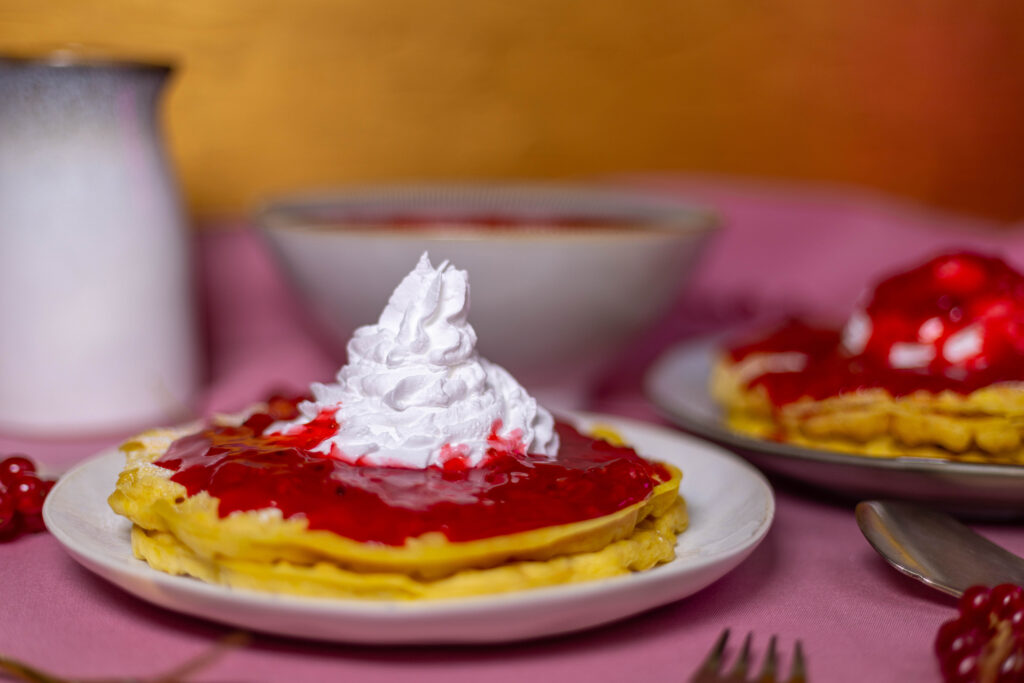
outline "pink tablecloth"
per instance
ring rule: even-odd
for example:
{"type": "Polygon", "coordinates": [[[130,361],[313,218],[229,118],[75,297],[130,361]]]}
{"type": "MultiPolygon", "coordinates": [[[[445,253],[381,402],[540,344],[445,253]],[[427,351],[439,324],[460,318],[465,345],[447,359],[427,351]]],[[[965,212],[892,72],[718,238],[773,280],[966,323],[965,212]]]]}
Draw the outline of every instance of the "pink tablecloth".
{"type": "MultiPolygon", "coordinates": [[[[382,648],[313,643],[259,635],[245,649],[233,651],[195,679],[214,681],[412,681],[423,682],[620,681],[677,682],[690,672],[724,626],[754,631],[761,646],[773,632],[786,652],[798,637],[804,641],[814,681],[933,681],[938,676],[930,646],[936,627],[953,613],[952,601],[897,574],[880,560],[861,537],[848,505],[804,497],[780,484],[776,522],[766,540],[741,567],[697,595],[616,624],[570,636],[497,647],[382,648]]],[[[595,408],[654,420],[637,387],[642,367],[669,343],[759,311],[792,308],[829,314],[848,308],[865,278],[951,243],[1001,249],[1024,266],[1024,236],[1012,233],[990,234],[974,222],[929,214],[872,197],[720,183],[647,178],[630,180],[661,192],[681,192],[721,209],[726,225],[696,277],[691,294],[680,298],[675,311],[620,359],[619,372],[606,378],[595,396],[595,408]]],[[[120,591],[76,565],[50,536],[41,533],[0,546],[0,652],[76,677],[151,675],[196,654],[229,629],[151,606],[120,591]]],[[[243,229],[225,229],[203,235],[200,248],[211,360],[211,381],[202,406],[208,410],[234,410],[282,385],[298,387],[333,374],[335,364],[304,333],[294,307],[255,236],[243,229]]],[[[51,468],[61,469],[117,441],[115,437],[41,444],[0,437],[0,452],[25,449],[51,468]]],[[[1024,555],[1024,527],[984,526],[983,533],[1024,555]]]]}

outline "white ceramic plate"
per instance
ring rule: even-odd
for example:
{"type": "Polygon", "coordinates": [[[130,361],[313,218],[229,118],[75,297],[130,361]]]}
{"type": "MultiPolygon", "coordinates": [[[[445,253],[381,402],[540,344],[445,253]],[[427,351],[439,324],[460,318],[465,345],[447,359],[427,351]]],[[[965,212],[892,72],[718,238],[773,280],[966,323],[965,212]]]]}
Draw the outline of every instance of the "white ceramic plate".
{"type": "Polygon", "coordinates": [[[48,496],[43,514],[49,530],[79,563],[138,597],[166,608],[249,629],[291,636],[349,642],[387,644],[474,643],[499,642],[571,632],[616,620],[689,596],[726,574],[750,554],[768,531],[774,512],[774,498],[765,478],[745,462],[716,447],[666,429],[610,416],[581,416],[575,421],[584,428],[596,422],[611,425],[644,455],[678,465],[685,472],[681,489],[689,505],[691,525],[679,538],[676,560],[650,571],[601,581],[459,600],[412,603],[314,599],[230,589],[156,571],[132,556],[129,537],[130,523],[112,512],[105,501],[123,464],[123,456],[115,451],[103,452],[64,475],[48,496]]]}
{"type": "Polygon", "coordinates": [[[664,415],[688,431],[734,450],[762,468],[850,498],[886,497],[924,502],[964,516],[1010,518],[1024,515],[1024,466],[953,462],[937,459],[903,457],[879,458],[805,448],[784,443],[753,438],[731,431],[723,422],[721,412],[708,393],[708,378],[717,342],[712,340],[681,345],[668,351],[651,368],[646,377],[646,394],[664,415]]]}

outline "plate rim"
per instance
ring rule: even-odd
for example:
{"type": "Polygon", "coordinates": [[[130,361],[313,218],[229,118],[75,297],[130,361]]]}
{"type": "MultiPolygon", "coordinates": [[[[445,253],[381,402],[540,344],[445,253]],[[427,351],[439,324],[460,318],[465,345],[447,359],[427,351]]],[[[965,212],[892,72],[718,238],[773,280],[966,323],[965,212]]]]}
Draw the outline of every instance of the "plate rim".
{"type": "MultiPolygon", "coordinates": [[[[592,581],[446,600],[416,601],[371,601],[337,598],[329,599],[264,592],[209,584],[190,577],[170,575],[152,568],[139,559],[136,567],[126,567],[110,552],[98,557],[58,523],[53,525],[57,503],[82,473],[120,455],[116,447],[106,449],[80,462],[61,477],[44,504],[43,514],[53,536],[78,563],[127,592],[148,602],[155,602],[125,585],[124,575],[152,582],[175,593],[181,592],[262,610],[268,609],[326,617],[387,620],[409,618],[455,618],[492,612],[527,610],[533,607],[575,603],[591,596],[612,596],[630,593],[639,584],[670,583],[680,575],[702,572],[712,567],[728,565],[722,573],[683,595],[599,622],[606,623],[629,617],[658,605],[668,604],[704,589],[743,562],[765,538],[773,525],[776,509],[774,491],[762,473],[742,458],[716,445],[662,426],[613,415],[573,412],[569,417],[577,424],[604,422],[631,431],[649,432],[676,441],[686,450],[695,448],[707,457],[726,460],[743,470],[762,493],[765,509],[748,535],[724,549],[705,556],[691,556],[683,563],[673,566],[680,558],[652,570],[592,581]]],[[[369,639],[361,642],[400,643],[475,642],[468,639],[426,639],[388,641],[369,639]]],[[[206,615],[163,604],[165,608],[209,619],[206,615]]],[[[321,639],[343,642],[360,642],[352,638],[320,636],[321,639]]],[[[494,638],[477,642],[503,642],[521,639],[525,636],[513,636],[506,639],[494,638]]]]}
{"type": "Polygon", "coordinates": [[[980,476],[995,476],[1024,480],[1024,465],[1014,465],[959,462],[937,458],[902,456],[879,458],[814,448],[756,438],[736,433],[720,423],[711,423],[682,409],[664,389],[673,375],[670,369],[679,365],[679,359],[705,356],[710,364],[715,347],[721,343],[721,336],[712,336],[681,342],[666,349],[651,365],[644,377],[643,384],[644,393],[660,414],[698,437],[709,439],[713,442],[753,452],[792,459],[869,469],[892,470],[911,473],[976,475],[980,476]]]}

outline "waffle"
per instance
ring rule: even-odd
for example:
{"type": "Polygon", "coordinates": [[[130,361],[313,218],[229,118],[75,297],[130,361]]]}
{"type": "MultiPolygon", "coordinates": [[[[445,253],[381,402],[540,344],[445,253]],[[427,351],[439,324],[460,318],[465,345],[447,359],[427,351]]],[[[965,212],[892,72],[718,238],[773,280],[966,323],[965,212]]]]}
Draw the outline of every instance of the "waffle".
{"type": "Polygon", "coordinates": [[[881,457],[912,456],[974,462],[1024,464],[1024,388],[1016,384],[996,384],[964,394],[951,391],[931,392],[923,390],[896,397],[883,388],[867,388],[819,399],[806,397],[778,406],[774,405],[764,386],[752,381],[767,372],[780,371],[778,354],[754,354],[735,362],[723,353],[713,363],[709,393],[723,409],[729,428],[758,438],[778,440],[807,447],[881,457]]]}

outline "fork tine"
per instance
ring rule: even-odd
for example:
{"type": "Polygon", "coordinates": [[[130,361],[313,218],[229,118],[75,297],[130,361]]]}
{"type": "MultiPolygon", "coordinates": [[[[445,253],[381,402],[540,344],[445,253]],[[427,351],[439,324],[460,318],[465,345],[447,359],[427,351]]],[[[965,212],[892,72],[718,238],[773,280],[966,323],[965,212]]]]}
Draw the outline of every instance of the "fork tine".
{"type": "Polygon", "coordinates": [[[806,683],[806,667],[802,645],[801,641],[797,640],[795,646],[790,677],[786,683],[806,683]]]}
{"type": "Polygon", "coordinates": [[[764,660],[762,667],[757,679],[758,683],[776,683],[776,675],[778,655],[777,654],[777,638],[774,634],[770,639],[767,653],[764,660]]]}
{"type": "Polygon", "coordinates": [[[695,674],[694,681],[700,680],[699,677],[704,676],[715,675],[720,668],[728,639],[730,635],[730,629],[725,627],[712,649],[705,660],[695,674]]]}
{"type": "Polygon", "coordinates": [[[751,656],[752,633],[748,632],[744,640],[743,645],[736,661],[729,675],[727,680],[741,683],[746,677],[749,667],[751,656]]]}
{"type": "MultiPolygon", "coordinates": [[[[752,658],[752,633],[748,632],[735,662],[727,675],[722,672],[726,647],[730,636],[730,629],[725,627],[701,666],[693,673],[690,683],[745,683],[752,658]]],[[[756,678],[750,679],[752,683],[777,683],[779,665],[778,640],[776,635],[772,635],[759,673],[756,678]]],[[[802,642],[797,640],[794,647],[789,676],[784,683],[807,683],[807,678],[805,657],[802,642]]]]}

